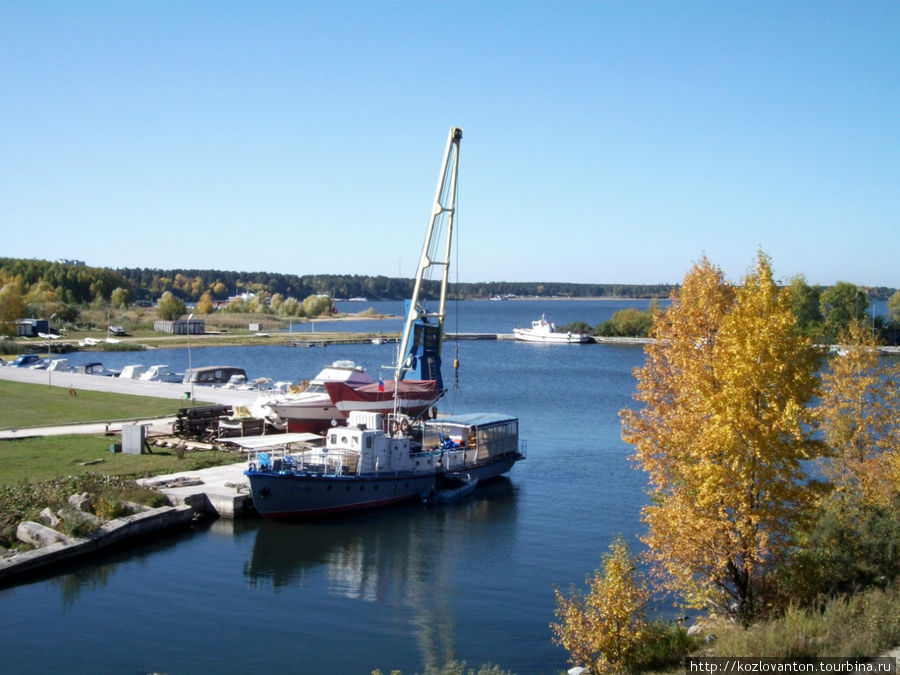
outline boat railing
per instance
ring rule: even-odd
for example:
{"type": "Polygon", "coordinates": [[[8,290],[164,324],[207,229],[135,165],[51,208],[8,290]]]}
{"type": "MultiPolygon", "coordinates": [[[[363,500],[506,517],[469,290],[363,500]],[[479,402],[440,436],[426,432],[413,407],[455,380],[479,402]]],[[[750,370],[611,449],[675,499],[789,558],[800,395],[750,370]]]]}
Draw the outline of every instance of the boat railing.
{"type": "Polygon", "coordinates": [[[347,449],[312,448],[299,451],[278,450],[254,451],[248,455],[248,470],[283,474],[307,474],[327,476],[336,476],[357,475],[359,471],[359,452],[347,449]]]}

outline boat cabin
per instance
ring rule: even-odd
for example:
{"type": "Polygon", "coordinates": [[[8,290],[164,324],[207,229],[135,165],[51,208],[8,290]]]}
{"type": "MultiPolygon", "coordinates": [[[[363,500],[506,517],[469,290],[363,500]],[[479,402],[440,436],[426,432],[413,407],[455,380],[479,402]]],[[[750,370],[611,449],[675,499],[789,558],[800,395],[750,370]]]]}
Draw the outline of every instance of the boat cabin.
{"type": "Polygon", "coordinates": [[[423,444],[426,449],[440,449],[443,454],[443,468],[447,471],[457,471],[477,465],[494,462],[504,457],[523,456],[519,447],[518,424],[517,418],[495,413],[473,413],[426,421],[423,444]]]}
{"type": "Polygon", "coordinates": [[[184,384],[210,385],[223,385],[229,382],[233,377],[237,376],[243,378],[243,382],[246,382],[246,373],[244,368],[224,366],[212,366],[210,367],[201,367],[188,369],[185,373],[183,381],[184,384]]]}

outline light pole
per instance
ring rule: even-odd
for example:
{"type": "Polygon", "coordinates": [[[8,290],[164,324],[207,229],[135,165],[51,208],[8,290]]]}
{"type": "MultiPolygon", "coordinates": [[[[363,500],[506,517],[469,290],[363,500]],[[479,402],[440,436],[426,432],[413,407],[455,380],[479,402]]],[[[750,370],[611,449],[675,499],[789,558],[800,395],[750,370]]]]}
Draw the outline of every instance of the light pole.
{"type": "Polygon", "coordinates": [[[191,405],[194,406],[194,387],[192,375],[191,339],[192,321],[194,314],[190,313],[188,319],[187,326],[188,342],[189,362],[188,375],[190,383],[190,391],[191,405]]]}

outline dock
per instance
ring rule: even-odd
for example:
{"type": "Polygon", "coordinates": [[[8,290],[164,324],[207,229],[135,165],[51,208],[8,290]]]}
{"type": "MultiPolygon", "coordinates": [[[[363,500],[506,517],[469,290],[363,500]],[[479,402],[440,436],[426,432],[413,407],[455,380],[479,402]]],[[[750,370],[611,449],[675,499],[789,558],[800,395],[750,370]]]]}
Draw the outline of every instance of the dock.
{"type": "Polygon", "coordinates": [[[249,490],[249,484],[243,473],[247,463],[242,461],[238,463],[192,471],[186,471],[173,474],[156,476],[138,480],[140,484],[156,489],[166,495],[172,504],[190,506],[195,514],[232,519],[256,515],[249,490]]]}

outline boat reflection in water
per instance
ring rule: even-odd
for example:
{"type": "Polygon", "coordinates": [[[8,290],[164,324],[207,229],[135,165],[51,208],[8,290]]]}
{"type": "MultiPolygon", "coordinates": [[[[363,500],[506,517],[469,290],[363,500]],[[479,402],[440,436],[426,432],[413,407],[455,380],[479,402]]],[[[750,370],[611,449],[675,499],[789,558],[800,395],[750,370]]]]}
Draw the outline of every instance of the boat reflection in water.
{"type": "Polygon", "coordinates": [[[458,594],[471,585],[472,565],[501,556],[513,547],[517,525],[517,493],[512,483],[504,476],[483,486],[465,500],[425,509],[419,504],[401,505],[374,513],[361,513],[336,520],[295,523],[260,522],[245,573],[251,589],[259,592],[270,588],[276,593],[298,587],[304,589],[303,613],[319,613],[323,618],[334,614],[359,616],[361,610],[344,608],[347,600],[373,604],[373,616],[397,616],[396,608],[405,608],[422,657],[424,672],[439,669],[463,650],[456,650],[457,632],[473,622],[459,613],[458,594]],[[333,599],[324,605],[314,597],[322,589],[333,599]]]}

